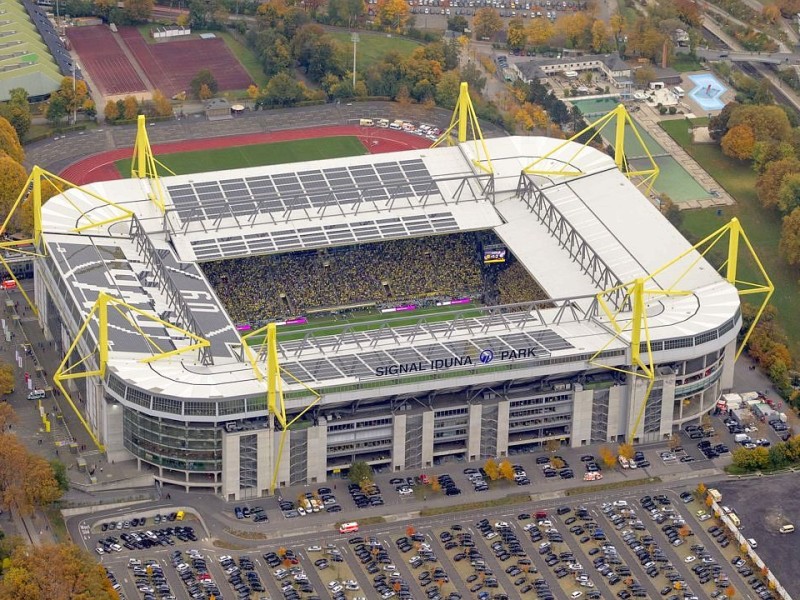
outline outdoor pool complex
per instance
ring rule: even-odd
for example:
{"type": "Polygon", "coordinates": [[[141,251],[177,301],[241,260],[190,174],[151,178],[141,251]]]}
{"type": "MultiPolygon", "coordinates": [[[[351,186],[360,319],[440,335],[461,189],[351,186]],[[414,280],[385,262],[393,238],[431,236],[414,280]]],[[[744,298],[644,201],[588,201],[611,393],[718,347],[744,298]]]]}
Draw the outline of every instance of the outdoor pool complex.
{"type": "Polygon", "coordinates": [[[710,74],[699,74],[688,76],[695,86],[688,95],[706,111],[721,110],[725,105],[721,98],[728,88],[724,85],[714,76],[710,74]]]}

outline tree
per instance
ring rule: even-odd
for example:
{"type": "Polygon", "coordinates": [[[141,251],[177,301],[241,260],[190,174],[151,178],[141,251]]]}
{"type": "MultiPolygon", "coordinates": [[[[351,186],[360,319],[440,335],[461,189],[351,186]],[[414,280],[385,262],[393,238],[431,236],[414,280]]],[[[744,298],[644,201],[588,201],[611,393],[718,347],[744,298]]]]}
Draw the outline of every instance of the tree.
{"type": "Polygon", "coordinates": [[[248,96],[251,100],[255,100],[258,96],[260,92],[259,88],[256,84],[252,84],[248,87],[247,92],[248,96]]]}
{"type": "Polygon", "coordinates": [[[30,514],[34,507],[48,504],[58,499],[61,494],[51,466],[43,457],[29,452],[13,433],[2,433],[0,437],[0,504],[8,510],[14,509],[25,515],[30,514]]]}
{"type": "Polygon", "coordinates": [[[10,98],[8,102],[0,105],[0,117],[7,119],[16,132],[19,140],[23,139],[29,130],[31,125],[31,114],[27,91],[22,88],[15,88],[9,91],[10,98]]]}
{"type": "Polygon", "coordinates": [[[677,228],[680,228],[683,220],[683,216],[680,209],[674,201],[672,201],[670,197],[665,194],[661,194],[659,198],[660,202],[660,208],[661,212],[671,224],[677,228]]]}
{"type": "Polygon", "coordinates": [[[304,89],[298,81],[286,73],[279,73],[272,78],[264,88],[262,95],[259,100],[260,103],[270,106],[291,106],[302,100],[304,96],[304,89]]]}
{"type": "Polygon", "coordinates": [[[409,4],[404,0],[378,0],[375,18],[375,22],[377,26],[385,30],[400,32],[404,30],[408,21],[410,14],[409,4]]]}
{"type": "Polygon", "coordinates": [[[745,124],[741,124],[731,127],[721,141],[721,147],[724,154],[733,158],[741,160],[746,160],[751,158],[756,140],[755,135],[751,127],[745,124]]]}
{"type": "Polygon", "coordinates": [[[366,9],[364,0],[329,0],[328,5],[328,15],[332,23],[344,25],[350,27],[365,14],[366,9]]]}
{"type": "Polygon", "coordinates": [[[62,96],[58,94],[52,94],[47,108],[46,115],[47,120],[54,126],[56,126],[68,115],[67,106],[67,100],[62,96]]]}
{"type": "Polygon", "coordinates": [[[53,475],[60,491],[65,492],[69,490],[69,479],[67,473],[67,469],[65,464],[58,460],[51,460],[50,465],[53,472],[53,475]]]}
{"type": "Polygon", "coordinates": [[[515,477],[515,473],[512,463],[507,459],[505,459],[499,463],[499,474],[501,478],[511,481],[513,481],[515,477]]]}
{"type": "Polygon", "coordinates": [[[484,470],[489,478],[490,480],[494,481],[500,478],[500,472],[499,467],[497,463],[494,459],[490,458],[486,460],[484,466],[484,470]]]}
{"type": "Polygon", "coordinates": [[[113,122],[120,118],[120,114],[117,102],[110,100],[108,100],[104,110],[104,116],[106,121],[113,122]]]}
{"type": "Polygon", "coordinates": [[[779,247],[781,255],[790,265],[800,265],[800,208],[797,208],[788,215],[783,218],[779,247]]]}
{"type": "Polygon", "coordinates": [[[138,102],[136,98],[132,96],[126,96],[123,101],[123,118],[126,120],[133,120],[137,118],[139,111],[139,106],[138,102]]]}
{"type": "Polygon", "coordinates": [[[507,43],[510,49],[519,50],[525,48],[527,41],[527,37],[525,29],[525,23],[521,18],[517,17],[510,20],[508,24],[507,37],[507,43]]]}
{"type": "Polygon", "coordinates": [[[748,125],[752,131],[756,141],[770,141],[779,142],[792,140],[792,126],[785,111],[780,106],[746,105],[741,105],[733,111],[728,122],[729,129],[739,125],[748,125]]]}
{"type": "MultiPolygon", "coordinates": [[[[7,155],[0,154],[0,214],[7,215],[23,188],[27,180],[27,173],[22,165],[7,155]]],[[[13,371],[12,376],[11,388],[13,389],[13,371]]]]}
{"type": "Polygon", "coordinates": [[[10,424],[15,423],[18,421],[17,415],[11,406],[7,403],[0,403],[0,432],[4,432],[10,424]]]}
{"type": "Polygon", "coordinates": [[[550,460],[550,464],[556,469],[560,469],[564,468],[565,464],[564,460],[558,457],[554,457],[550,460]]]}
{"type": "Polygon", "coordinates": [[[66,108],[70,113],[82,108],[84,101],[89,97],[88,92],[88,88],[85,81],[71,77],[64,77],[61,81],[60,87],[57,94],[63,97],[66,102],[66,108]]]}
{"type": "Polygon", "coordinates": [[[731,586],[729,585],[725,590],[725,594],[728,599],[730,599],[734,597],[735,593],[735,589],[731,586]]]}
{"type": "Polygon", "coordinates": [[[152,12],[154,4],[154,0],[125,0],[123,10],[123,14],[128,21],[132,23],[147,22],[152,12]]]}
{"type": "Polygon", "coordinates": [[[514,121],[519,127],[526,131],[530,131],[538,127],[545,127],[548,123],[547,113],[539,106],[528,102],[524,102],[514,115],[514,121]]]}
{"type": "Polygon", "coordinates": [[[7,119],[0,117],[0,156],[4,153],[17,162],[21,163],[24,161],[25,155],[16,132],[14,128],[7,119]]]}
{"type": "Polygon", "coordinates": [[[617,457],[613,450],[607,446],[600,446],[599,452],[601,459],[604,465],[608,468],[614,467],[617,462],[617,457]]]}
{"type": "Polygon", "coordinates": [[[609,34],[607,26],[603,21],[598,19],[594,21],[591,27],[592,45],[593,50],[598,53],[603,52],[607,47],[609,34]]]}
{"type": "Polygon", "coordinates": [[[447,18],[447,30],[462,33],[469,28],[469,23],[465,17],[460,15],[457,15],[447,18]]]}
{"type": "Polygon", "coordinates": [[[190,86],[191,91],[194,97],[199,98],[199,94],[202,87],[205,84],[212,93],[216,94],[218,90],[218,84],[212,73],[207,69],[201,69],[191,81],[190,86]]]}
{"type": "Polygon", "coordinates": [[[790,173],[782,181],[778,196],[778,208],[785,214],[791,213],[796,208],[800,205],[800,173],[790,173]]]}
{"type": "Polygon", "coordinates": [[[359,484],[363,481],[372,481],[372,477],[373,473],[372,468],[367,462],[361,461],[357,461],[352,464],[348,473],[348,477],[351,482],[359,484]]]}
{"type": "Polygon", "coordinates": [[[207,84],[203,83],[200,88],[198,95],[199,100],[208,100],[213,97],[213,93],[207,84]]]}
{"type": "Polygon", "coordinates": [[[437,477],[433,477],[431,483],[431,489],[433,492],[437,492],[441,491],[441,485],[437,477]]]}
{"type": "Polygon", "coordinates": [[[582,47],[590,32],[591,20],[586,12],[581,11],[565,15],[557,20],[555,26],[557,31],[565,37],[570,47],[575,48],[582,47]]]}
{"type": "Polygon", "coordinates": [[[486,78],[478,66],[470,60],[460,71],[460,77],[461,81],[468,83],[468,88],[471,93],[479,94],[484,90],[486,83],[486,78]]]}
{"type": "Polygon", "coordinates": [[[217,29],[222,25],[226,16],[225,5],[221,0],[189,0],[188,5],[190,18],[189,22],[193,29],[217,29]]]}
{"type": "Polygon", "coordinates": [[[434,97],[437,105],[446,108],[454,108],[460,92],[460,85],[461,79],[458,72],[454,70],[445,72],[437,84],[434,97]]]}
{"type": "Polygon", "coordinates": [[[97,114],[97,110],[95,102],[90,98],[86,98],[83,103],[82,109],[87,118],[94,120],[97,114]]]}
{"type": "Polygon", "coordinates": [[[163,117],[167,117],[173,115],[173,108],[170,100],[159,90],[155,90],[152,97],[153,108],[156,116],[163,117]]]}
{"type": "Polygon", "coordinates": [[[528,43],[536,47],[543,46],[553,37],[554,31],[552,23],[548,19],[538,18],[531,21],[526,30],[527,39],[528,43]]]}
{"type": "Polygon", "coordinates": [[[499,15],[495,9],[487,7],[477,10],[473,22],[473,26],[477,39],[482,40],[487,39],[491,39],[503,29],[503,23],[499,15]]]}
{"type": "MultiPolygon", "coordinates": [[[[9,363],[0,363],[0,394],[6,395],[10,394],[14,391],[15,381],[15,376],[14,369],[9,363]]],[[[0,181],[2,181],[2,175],[0,175],[0,181]]],[[[17,194],[22,190],[18,190],[17,194]]],[[[7,210],[4,212],[7,214],[7,210]]],[[[2,166],[1,162],[0,166],[2,166]]],[[[4,201],[3,205],[5,205],[4,201]]]]}
{"type": "Polygon", "coordinates": [[[70,542],[62,544],[47,544],[36,546],[18,546],[11,556],[8,568],[4,569],[3,578],[0,584],[0,600],[30,600],[46,598],[52,600],[68,600],[88,598],[95,600],[115,600],[120,597],[112,587],[104,568],[95,562],[92,557],[70,542]]]}
{"type": "Polygon", "coordinates": [[[619,445],[618,448],[618,455],[623,457],[629,460],[633,458],[635,454],[635,450],[632,444],[627,442],[619,445]]]}
{"type": "Polygon", "coordinates": [[[756,183],[756,190],[760,201],[765,208],[770,208],[778,206],[780,199],[780,192],[783,181],[789,174],[800,173],[800,161],[795,158],[786,158],[786,159],[775,161],[770,163],[759,177],[756,183]]]}

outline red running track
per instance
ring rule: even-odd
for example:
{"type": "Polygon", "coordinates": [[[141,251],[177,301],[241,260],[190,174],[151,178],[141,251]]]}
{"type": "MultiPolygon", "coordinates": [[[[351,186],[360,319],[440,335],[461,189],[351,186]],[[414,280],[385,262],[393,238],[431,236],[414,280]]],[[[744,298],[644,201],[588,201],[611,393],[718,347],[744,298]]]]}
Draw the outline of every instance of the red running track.
{"type": "MultiPolygon", "coordinates": [[[[293,140],[343,136],[357,136],[370,154],[375,154],[427,148],[431,145],[430,140],[408,133],[386,129],[363,128],[358,126],[324,126],[314,128],[268,133],[258,133],[234,136],[193,140],[153,145],[153,152],[157,155],[250,145],[293,140]]],[[[61,172],[60,176],[69,182],[79,185],[122,178],[115,165],[118,160],[130,157],[132,153],[132,148],[114,150],[94,155],[71,165],[61,172]]]]}

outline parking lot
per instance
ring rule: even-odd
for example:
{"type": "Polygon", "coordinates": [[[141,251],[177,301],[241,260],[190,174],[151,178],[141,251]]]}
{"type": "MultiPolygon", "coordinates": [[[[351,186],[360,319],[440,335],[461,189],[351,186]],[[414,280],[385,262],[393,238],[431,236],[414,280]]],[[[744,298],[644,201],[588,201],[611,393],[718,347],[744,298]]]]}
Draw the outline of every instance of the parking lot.
{"type": "MultiPolygon", "coordinates": [[[[385,524],[362,527],[359,531],[341,534],[334,532],[288,538],[282,542],[255,542],[253,548],[239,551],[212,547],[206,540],[170,538],[148,547],[113,549],[99,557],[126,599],[163,600],[189,598],[254,600],[264,598],[294,600],[321,598],[348,600],[371,598],[426,598],[433,600],[527,598],[539,600],[621,598],[663,598],[677,600],[721,597],[730,586],[743,598],[769,600],[771,595],[751,566],[741,559],[716,518],[706,513],[706,504],[689,489],[664,489],[656,491],[599,494],[582,500],[567,499],[429,518],[418,518],[393,525],[385,524]]],[[[738,506],[756,502],[722,487],[727,501],[738,506]]],[[[110,536],[99,520],[94,529],[98,538],[110,536]]],[[[145,520],[144,527],[157,527],[152,519],[145,520]]],[[[751,533],[762,537],[753,523],[751,533]]],[[[796,515],[797,506],[786,507],[796,515]]],[[[167,520],[167,529],[177,524],[167,520]]]]}

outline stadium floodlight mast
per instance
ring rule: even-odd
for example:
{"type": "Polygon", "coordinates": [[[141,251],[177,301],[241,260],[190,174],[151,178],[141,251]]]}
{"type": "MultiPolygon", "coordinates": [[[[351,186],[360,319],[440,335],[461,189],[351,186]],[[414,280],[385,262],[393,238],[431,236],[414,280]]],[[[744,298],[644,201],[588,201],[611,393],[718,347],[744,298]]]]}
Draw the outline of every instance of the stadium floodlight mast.
{"type": "Polygon", "coordinates": [[[351,40],[353,44],[353,91],[355,94],[356,78],[356,65],[357,45],[360,40],[359,34],[357,32],[353,32],[351,36],[351,40]]]}

